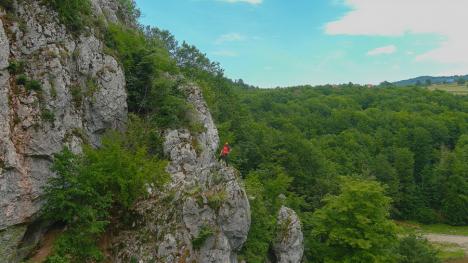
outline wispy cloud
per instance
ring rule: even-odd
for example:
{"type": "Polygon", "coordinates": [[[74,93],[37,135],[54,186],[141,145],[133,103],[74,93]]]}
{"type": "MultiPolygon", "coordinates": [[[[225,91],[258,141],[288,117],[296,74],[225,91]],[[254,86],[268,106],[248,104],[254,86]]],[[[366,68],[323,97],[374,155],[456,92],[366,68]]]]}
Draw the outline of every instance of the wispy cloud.
{"type": "Polygon", "coordinates": [[[219,45],[224,43],[227,42],[237,42],[246,40],[246,38],[244,35],[237,33],[227,33],[229,34],[224,34],[220,36],[215,40],[215,44],[219,45]]]}
{"type": "Polygon", "coordinates": [[[343,0],[343,3],[352,9],[338,20],[328,23],[325,28],[325,32],[330,35],[351,35],[374,36],[401,36],[407,34],[431,34],[441,36],[444,40],[439,47],[417,56],[416,60],[421,61],[425,61],[429,60],[454,66],[454,70],[458,68],[463,69],[468,68],[468,46],[468,35],[464,34],[468,20],[466,13],[468,9],[468,1],[464,0],[451,0],[449,4],[446,0],[343,0]]]}
{"type": "Polygon", "coordinates": [[[379,47],[369,51],[367,53],[368,56],[374,56],[388,54],[392,54],[396,52],[397,51],[397,47],[394,45],[389,45],[387,46],[379,47]]]}
{"type": "Polygon", "coordinates": [[[217,0],[220,1],[230,3],[246,3],[254,5],[257,5],[262,4],[263,0],[217,0]]]}
{"type": "Polygon", "coordinates": [[[218,50],[210,53],[212,54],[212,55],[220,57],[237,57],[239,54],[237,52],[230,50],[218,50]]]}

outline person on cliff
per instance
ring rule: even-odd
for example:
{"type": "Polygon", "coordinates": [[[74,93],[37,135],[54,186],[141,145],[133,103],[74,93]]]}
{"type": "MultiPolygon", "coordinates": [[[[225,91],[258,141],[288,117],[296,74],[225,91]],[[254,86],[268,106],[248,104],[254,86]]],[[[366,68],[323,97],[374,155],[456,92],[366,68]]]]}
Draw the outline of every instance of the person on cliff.
{"type": "Polygon", "coordinates": [[[223,160],[225,163],[227,167],[228,164],[228,157],[231,151],[231,149],[227,141],[222,148],[219,156],[218,160],[223,160]]]}

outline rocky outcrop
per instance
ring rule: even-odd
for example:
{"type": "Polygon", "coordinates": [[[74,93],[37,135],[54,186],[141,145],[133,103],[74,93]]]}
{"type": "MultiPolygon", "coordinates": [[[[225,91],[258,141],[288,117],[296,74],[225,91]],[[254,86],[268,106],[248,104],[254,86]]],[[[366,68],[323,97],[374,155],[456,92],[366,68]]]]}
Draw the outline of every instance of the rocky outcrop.
{"type": "MultiPolygon", "coordinates": [[[[72,35],[58,21],[57,15],[43,4],[41,0],[29,0],[16,3],[15,14],[0,13],[0,253],[0,261],[13,262],[18,260],[14,252],[19,242],[23,240],[29,224],[33,221],[41,205],[42,188],[53,174],[50,170],[52,156],[67,146],[76,152],[80,151],[82,143],[88,142],[98,146],[100,136],[107,128],[119,129],[126,123],[127,113],[124,72],[115,59],[103,52],[103,43],[95,37],[92,30],[78,37],[72,35]],[[29,89],[25,88],[25,81],[35,84],[29,89]],[[10,64],[18,67],[14,71],[10,64]]],[[[112,20],[116,18],[115,0],[94,0],[96,15],[102,14],[112,20]]]]}
{"type": "Polygon", "coordinates": [[[297,263],[301,262],[303,255],[304,250],[303,237],[300,220],[296,213],[292,209],[282,206],[280,210],[278,215],[277,226],[277,234],[273,247],[276,258],[276,262],[281,263],[297,263]]]}
{"type": "Polygon", "coordinates": [[[171,181],[163,192],[153,193],[151,198],[141,202],[136,207],[137,213],[133,226],[122,231],[113,239],[114,262],[129,262],[132,258],[138,262],[237,262],[236,252],[240,250],[247,237],[250,225],[250,209],[247,196],[238,177],[238,172],[231,168],[219,163],[216,159],[219,140],[218,133],[204,100],[198,87],[191,85],[181,87],[188,96],[188,100],[194,109],[192,120],[202,125],[203,131],[194,134],[185,129],[167,131],[165,138],[164,148],[171,161],[166,171],[171,174],[171,181]]]}

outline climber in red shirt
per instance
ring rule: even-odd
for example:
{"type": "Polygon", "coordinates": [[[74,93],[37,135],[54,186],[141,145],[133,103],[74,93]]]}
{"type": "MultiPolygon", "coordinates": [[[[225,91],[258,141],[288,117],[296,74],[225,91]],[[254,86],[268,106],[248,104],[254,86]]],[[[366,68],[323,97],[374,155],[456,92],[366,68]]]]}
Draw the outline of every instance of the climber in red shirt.
{"type": "Polygon", "coordinates": [[[228,142],[226,142],[223,147],[220,153],[218,160],[222,160],[224,161],[227,166],[228,164],[228,155],[230,154],[231,150],[230,146],[229,146],[228,142]]]}

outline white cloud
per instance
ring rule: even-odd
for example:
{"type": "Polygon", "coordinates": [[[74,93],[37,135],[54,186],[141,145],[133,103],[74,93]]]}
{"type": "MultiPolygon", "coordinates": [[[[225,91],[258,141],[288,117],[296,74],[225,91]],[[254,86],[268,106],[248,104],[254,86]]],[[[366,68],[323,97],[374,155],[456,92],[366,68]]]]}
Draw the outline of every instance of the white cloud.
{"type": "Polygon", "coordinates": [[[344,4],[349,6],[352,10],[336,21],[331,22],[327,24],[325,30],[328,35],[352,35],[375,36],[401,36],[407,34],[431,34],[442,36],[444,40],[439,47],[416,57],[417,61],[427,61],[429,60],[456,66],[456,68],[468,68],[468,34],[465,34],[468,21],[468,15],[465,14],[468,9],[468,0],[411,0],[343,0],[344,4]]]}
{"type": "Polygon", "coordinates": [[[239,3],[241,2],[250,4],[254,5],[258,5],[262,3],[264,1],[262,0],[218,0],[221,1],[231,3],[239,3]]]}
{"type": "Polygon", "coordinates": [[[237,57],[238,55],[238,53],[234,51],[228,50],[218,50],[213,52],[212,51],[212,55],[220,57],[237,57]]]}
{"type": "Polygon", "coordinates": [[[367,52],[368,57],[369,56],[373,56],[387,54],[392,54],[396,52],[397,50],[396,46],[394,45],[387,45],[389,46],[385,46],[377,48],[376,48],[367,52]]]}
{"type": "Polygon", "coordinates": [[[243,41],[247,38],[246,37],[238,33],[230,33],[222,35],[216,39],[215,44],[219,44],[218,45],[222,44],[226,42],[234,42],[243,41]]]}

